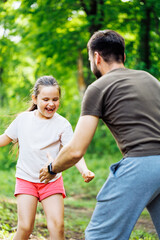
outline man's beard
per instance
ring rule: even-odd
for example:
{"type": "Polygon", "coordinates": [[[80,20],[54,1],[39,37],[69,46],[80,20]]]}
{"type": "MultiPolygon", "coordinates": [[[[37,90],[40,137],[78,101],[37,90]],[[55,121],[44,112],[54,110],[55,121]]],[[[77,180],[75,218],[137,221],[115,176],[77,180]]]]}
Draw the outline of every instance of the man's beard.
{"type": "Polygon", "coordinates": [[[97,79],[101,77],[102,75],[100,71],[98,69],[95,63],[94,62],[93,69],[93,73],[96,77],[97,79]]]}

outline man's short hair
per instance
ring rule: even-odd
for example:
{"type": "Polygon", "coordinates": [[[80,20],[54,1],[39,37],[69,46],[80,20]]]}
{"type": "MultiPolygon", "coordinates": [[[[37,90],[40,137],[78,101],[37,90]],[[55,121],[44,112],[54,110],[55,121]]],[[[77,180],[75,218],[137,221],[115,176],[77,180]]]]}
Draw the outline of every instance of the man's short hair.
{"type": "Polygon", "coordinates": [[[124,63],[124,58],[125,44],[124,40],[122,36],[116,32],[112,30],[101,30],[103,31],[98,31],[93,34],[89,41],[87,45],[89,52],[93,55],[96,50],[103,58],[106,62],[110,63],[115,61],[121,63],[121,62],[124,63]]]}

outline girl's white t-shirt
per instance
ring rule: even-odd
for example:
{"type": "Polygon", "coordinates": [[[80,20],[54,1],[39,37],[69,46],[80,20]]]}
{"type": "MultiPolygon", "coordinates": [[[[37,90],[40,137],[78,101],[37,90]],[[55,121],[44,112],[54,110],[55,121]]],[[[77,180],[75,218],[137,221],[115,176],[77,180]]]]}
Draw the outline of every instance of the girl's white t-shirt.
{"type": "MultiPolygon", "coordinates": [[[[14,141],[18,141],[19,147],[19,155],[16,168],[16,177],[29,181],[37,183],[40,183],[39,176],[41,168],[49,164],[47,156],[47,152],[49,152],[54,160],[57,156],[61,145],[63,146],[69,142],[72,138],[73,132],[72,128],[69,122],[63,117],[57,113],[50,119],[42,119],[35,116],[35,110],[30,112],[24,112],[17,116],[17,117],[9,126],[4,133],[14,141]]],[[[55,178],[50,181],[54,181],[61,176],[61,173],[58,173],[55,178]]]]}

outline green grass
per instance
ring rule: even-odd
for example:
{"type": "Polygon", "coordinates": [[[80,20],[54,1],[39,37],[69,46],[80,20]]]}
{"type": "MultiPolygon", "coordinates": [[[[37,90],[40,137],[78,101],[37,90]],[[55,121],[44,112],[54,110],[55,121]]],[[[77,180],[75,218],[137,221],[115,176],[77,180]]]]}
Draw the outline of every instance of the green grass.
{"type": "Polygon", "coordinates": [[[131,235],[130,240],[158,240],[158,237],[154,234],[150,234],[146,232],[143,230],[135,230],[131,235]]]}
{"type": "MultiPolygon", "coordinates": [[[[95,179],[90,183],[85,183],[82,178],[78,171],[75,167],[69,169],[63,173],[64,183],[67,194],[67,198],[64,200],[65,208],[65,235],[66,239],[84,240],[84,233],[85,229],[88,224],[92,214],[94,208],[96,203],[96,196],[106,179],[109,172],[109,165],[116,161],[120,160],[120,155],[116,157],[112,157],[108,156],[107,159],[103,158],[98,159],[92,155],[92,160],[88,154],[86,160],[88,166],[95,174],[95,179]]],[[[14,197],[15,173],[14,169],[9,171],[0,171],[0,197],[0,239],[12,239],[17,225],[17,211],[16,200],[14,197]]],[[[33,235],[36,236],[40,239],[48,239],[48,233],[46,221],[43,210],[40,203],[38,206],[37,213],[33,235]]],[[[158,240],[157,236],[153,233],[151,233],[143,226],[139,225],[137,228],[137,225],[131,235],[130,240],[158,240]]],[[[141,216],[142,221],[151,221],[148,213],[145,209],[141,216]]]]}
{"type": "Polygon", "coordinates": [[[0,171],[0,196],[11,197],[13,197],[14,193],[15,183],[15,170],[11,169],[13,170],[5,171],[0,171]]]}

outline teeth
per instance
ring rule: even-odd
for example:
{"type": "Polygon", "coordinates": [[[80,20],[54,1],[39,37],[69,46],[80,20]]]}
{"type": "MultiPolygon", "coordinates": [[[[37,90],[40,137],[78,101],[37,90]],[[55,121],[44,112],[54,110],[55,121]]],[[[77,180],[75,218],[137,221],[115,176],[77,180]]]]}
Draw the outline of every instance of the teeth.
{"type": "Polygon", "coordinates": [[[55,108],[50,109],[52,108],[44,108],[48,111],[50,111],[50,112],[55,110],[55,108]]]}

